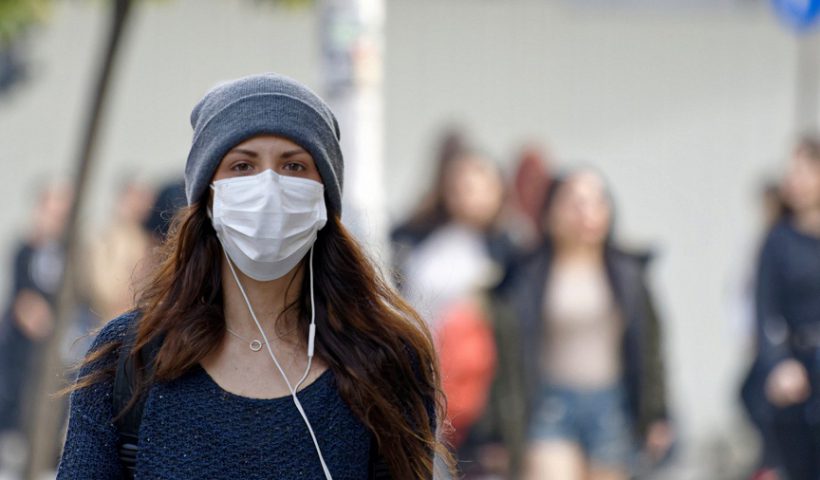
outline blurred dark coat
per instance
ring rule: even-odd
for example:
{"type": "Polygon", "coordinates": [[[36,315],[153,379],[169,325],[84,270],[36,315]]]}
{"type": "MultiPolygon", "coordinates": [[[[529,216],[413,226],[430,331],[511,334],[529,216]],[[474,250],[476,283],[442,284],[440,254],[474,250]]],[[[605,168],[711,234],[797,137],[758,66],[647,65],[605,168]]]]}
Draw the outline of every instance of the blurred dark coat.
{"type": "Polygon", "coordinates": [[[30,391],[29,377],[36,368],[41,356],[38,343],[31,341],[19,328],[13,308],[18,295],[25,291],[36,293],[53,305],[55,301],[63,266],[63,249],[55,244],[44,247],[36,247],[28,243],[21,243],[18,248],[14,257],[14,268],[11,294],[0,324],[0,430],[16,430],[24,427],[22,420],[30,391]]]}
{"type": "Polygon", "coordinates": [[[753,369],[743,391],[744,399],[753,419],[765,436],[768,458],[780,462],[787,475],[793,479],[820,479],[820,238],[798,230],[793,224],[793,220],[787,217],[779,222],[769,231],[759,257],[755,294],[758,349],[753,369]],[[807,401],[782,408],[772,405],[766,396],[766,383],[771,372],[781,361],[792,359],[802,363],[808,373],[811,391],[807,401]]]}
{"type": "Polygon", "coordinates": [[[785,359],[794,358],[802,362],[815,382],[820,376],[820,363],[817,359],[820,351],[820,239],[798,231],[788,218],[774,226],[768,234],[760,254],[756,282],[755,302],[758,332],[758,354],[765,376],[778,364],[785,359]]]}
{"type": "MultiPolygon", "coordinates": [[[[648,255],[632,255],[608,247],[605,256],[605,263],[613,293],[625,324],[621,351],[623,383],[627,393],[627,410],[633,421],[633,430],[637,439],[642,439],[650,423],[667,418],[665,375],[661,349],[661,332],[659,319],[646,280],[646,269],[649,259],[648,255]]],[[[523,405],[524,425],[528,424],[538,399],[539,387],[542,381],[539,362],[544,344],[544,316],[545,292],[552,261],[552,253],[550,247],[543,247],[526,262],[509,281],[507,295],[511,310],[518,327],[519,354],[513,357],[513,361],[519,362],[520,370],[523,374],[523,405]]]]}

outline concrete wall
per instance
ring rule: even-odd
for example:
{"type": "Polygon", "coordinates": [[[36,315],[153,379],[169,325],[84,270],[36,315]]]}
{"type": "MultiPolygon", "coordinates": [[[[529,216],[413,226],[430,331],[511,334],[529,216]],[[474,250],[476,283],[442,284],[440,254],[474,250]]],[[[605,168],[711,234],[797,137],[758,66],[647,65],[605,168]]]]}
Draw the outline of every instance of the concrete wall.
{"type": "MultiPolygon", "coordinates": [[[[763,172],[775,170],[791,143],[797,42],[779,26],[766,8],[669,10],[572,8],[567,5],[537,1],[395,0],[388,2],[385,63],[386,173],[387,209],[398,220],[425,188],[431,170],[430,153],[438,128],[454,120],[464,124],[477,142],[506,164],[522,140],[535,139],[548,144],[561,162],[582,161],[600,167],[610,179],[617,198],[619,234],[628,241],[658,246],[660,255],[655,264],[656,288],[665,314],[673,403],[687,437],[701,444],[723,437],[739,416],[734,403],[745,338],[727,320],[728,287],[740,275],[754,242],[759,216],[754,191],[763,172]]],[[[89,232],[105,218],[121,177],[137,173],[153,181],[180,175],[190,138],[189,110],[202,93],[216,81],[258,71],[272,70],[287,73],[320,90],[318,24],[311,11],[261,8],[251,1],[180,0],[143,5],[127,35],[101,144],[101,163],[93,179],[92,199],[86,217],[89,232]]],[[[0,101],[0,158],[6,202],[0,210],[0,250],[7,253],[26,224],[33,186],[42,174],[70,172],[82,114],[105,25],[99,2],[60,2],[48,23],[30,34],[28,45],[33,57],[33,78],[0,101]]],[[[8,256],[1,256],[0,272],[8,271],[8,256]]]]}

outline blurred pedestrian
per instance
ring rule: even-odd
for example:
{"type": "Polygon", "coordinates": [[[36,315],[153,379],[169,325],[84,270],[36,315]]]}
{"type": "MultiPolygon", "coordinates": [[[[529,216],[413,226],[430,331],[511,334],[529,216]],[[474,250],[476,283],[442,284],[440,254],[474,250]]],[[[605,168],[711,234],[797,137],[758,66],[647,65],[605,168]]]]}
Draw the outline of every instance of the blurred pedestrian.
{"type": "Polygon", "coordinates": [[[178,211],[186,205],[184,180],[173,180],[166,183],[160,188],[150,212],[145,219],[144,227],[152,236],[155,244],[159,245],[167,238],[172,220],[178,211]]]}
{"type": "MultiPolygon", "coordinates": [[[[12,290],[0,326],[0,434],[4,439],[18,437],[30,426],[24,422],[30,412],[26,411],[33,386],[33,374],[41,358],[42,346],[54,329],[56,299],[64,267],[64,250],[62,242],[73,197],[72,188],[65,182],[54,182],[47,185],[39,192],[33,214],[33,222],[30,232],[17,248],[14,256],[12,290]]],[[[19,440],[8,440],[19,445],[19,440]]]]}
{"type": "Polygon", "coordinates": [[[415,249],[421,243],[440,226],[448,221],[449,215],[446,208],[444,197],[446,191],[445,184],[448,170],[451,164],[467,147],[467,141],[463,132],[455,127],[450,127],[444,131],[438,144],[435,156],[435,171],[431,188],[426,191],[407,219],[393,229],[390,236],[391,240],[393,264],[398,285],[403,283],[408,257],[415,249]]]}
{"type": "Polygon", "coordinates": [[[505,214],[505,220],[512,239],[519,249],[523,251],[530,251],[540,246],[544,238],[544,234],[541,225],[541,210],[549,187],[551,162],[548,155],[542,147],[532,143],[523,146],[518,154],[511,186],[508,204],[505,214]]]}
{"type": "Polygon", "coordinates": [[[611,197],[600,175],[585,168],[555,179],[546,199],[542,218],[547,240],[510,282],[511,301],[520,325],[519,365],[525,376],[526,420],[529,430],[524,479],[572,479],[613,480],[630,478],[637,450],[644,450],[650,458],[657,460],[666,454],[672,441],[672,432],[667,414],[659,321],[646,280],[647,257],[628,254],[615,247],[612,238],[613,207],[611,197]]]}
{"type": "MultiPolygon", "coordinates": [[[[751,357],[749,368],[742,380],[740,391],[741,402],[753,425],[760,435],[760,450],[757,462],[751,475],[752,480],[779,480],[780,460],[773,428],[773,418],[775,407],[766,396],[765,389],[767,367],[758,354],[758,342],[755,315],[755,273],[756,261],[745,258],[743,263],[744,268],[732,293],[731,309],[734,331],[749,339],[748,350],[751,357]]],[[[780,180],[774,179],[765,182],[759,191],[763,230],[765,235],[783,218],[787,210],[782,198],[780,180]]],[[[759,244],[754,248],[754,255],[758,256],[759,244]]]]}
{"type": "Polygon", "coordinates": [[[89,265],[88,272],[89,294],[92,309],[100,319],[111,319],[134,308],[135,293],[140,290],[147,274],[146,258],[153,244],[151,237],[144,224],[154,200],[154,192],[147,186],[140,182],[129,179],[124,182],[117,198],[110,222],[102,232],[91,240],[89,248],[89,265]]]}
{"type": "Polygon", "coordinates": [[[815,480],[820,477],[820,139],[806,137],[795,148],[784,179],[783,195],[790,212],[769,231],[759,257],[756,287],[756,305],[759,357],[765,372],[765,389],[768,400],[778,408],[774,415],[774,433],[783,466],[790,480],[815,480]]]}
{"type": "Polygon", "coordinates": [[[127,474],[140,478],[409,478],[431,479],[434,471],[434,452],[441,450],[436,435],[439,375],[432,339],[423,320],[390,288],[341,222],[343,165],[338,123],[326,103],[300,83],[275,74],[260,74],[220,84],[206,94],[191,113],[194,135],[185,174],[187,206],[178,212],[163,248],[163,258],[138,302],[138,309],[113,320],[102,329],[87,358],[72,393],[70,421],[58,479],[115,479],[127,474]]]}
{"type": "Polygon", "coordinates": [[[397,229],[392,238],[404,241],[402,288],[404,292],[430,323],[440,355],[443,388],[447,398],[447,417],[452,427],[448,439],[460,460],[461,471],[468,479],[484,470],[479,451],[486,439],[473,434],[473,424],[484,415],[495,370],[495,340],[491,313],[488,309],[488,290],[498,283],[506,265],[515,252],[513,244],[500,219],[506,195],[504,181],[499,169],[488,157],[463,145],[459,151],[453,152],[433,182],[434,192],[431,196],[439,201],[427,210],[427,216],[417,214],[406,224],[397,229]],[[422,233],[414,238],[407,232],[422,233]],[[422,225],[427,228],[413,229],[422,225]]]}
{"type": "MultiPolygon", "coordinates": [[[[499,279],[504,266],[515,250],[510,238],[498,222],[505,196],[504,181],[497,166],[485,156],[472,150],[464,149],[450,160],[435,183],[440,190],[436,195],[440,202],[431,212],[435,217],[416,217],[410,224],[430,226],[404,256],[402,284],[403,292],[426,317],[434,328],[443,311],[453,303],[495,284],[499,279]]],[[[400,233],[394,233],[394,238],[401,237],[400,233]]],[[[402,226],[396,232],[409,227],[402,226]]]]}

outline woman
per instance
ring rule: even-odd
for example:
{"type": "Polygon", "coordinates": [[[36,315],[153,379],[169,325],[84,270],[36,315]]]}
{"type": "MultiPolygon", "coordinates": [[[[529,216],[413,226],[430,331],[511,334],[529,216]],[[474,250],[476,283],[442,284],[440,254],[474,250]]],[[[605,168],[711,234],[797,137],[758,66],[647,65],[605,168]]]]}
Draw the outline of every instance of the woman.
{"type": "Polygon", "coordinates": [[[437,145],[435,159],[435,172],[431,188],[424,194],[407,219],[393,228],[390,234],[393,264],[397,283],[402,284],[404,279],[408,258],[423,241],[438,228],[449,220],[450,215],[447,211],[444,198],[446,190],[447,171],[451,170],[451,165],[462,153],[466,147],[466,140],[464,135],[458,128],[451,127],[443,133],[437,145]]]}
{"type": "MultiPolygon", "coordinates": [[[[41,188],[36,198],[36,205],[31,215],[33,220],[30,232],[19,244],[15,253],[10,296],[0,319],[0,451],[14,451],[14,446],[19,444],[25,452],[29,447],[24,434],[32,425],[26,414],[26,406],[36,392],[33,378],[46,341],[53,331],[55,319],[53,306],[58,294],[59,284],[64,267],[64,250],[60,242],[66,226],[69,210],[73,197],[73,189],[65,181],[49,182],[41,188]]],[[[26,461],[14,455],[1,455],[0,460],[0,471],[14,470],[26,461]]]]}
{"type": "Polygon", "coordinates": [[[657,458],[670,443],[670,431],[667,424],[657,319],[645,281],[644,271],[646,260],[618,252],[611,243],[612,206],[601,177],[592,171],[582,170],[554,180],[548,194],[544,214],[547,242],[517,274],[511,285],[514,311],[520,322],[521,358],[527,385],[528,450],[526,454],[526,477],[533,479],[547,478],[608,480],[629,478],[633,455],[631,446],[635,438],[646,438],[651,451],[657,458]]]}
{"type": "MultiPolygon", "coordinates": [[[[748,349],[751,358],[740,385],[739,398],[747,416],[761,438],[754,470],[750,475],[750,480],[777,480],[780,463],[773,427],[773,413],[776,409],[766,397],[765,388],[767,370],[772,366],[762,362],[758,354],[755,303],[756,260],[752,262],[751,255],[744,255],[742,271],[733,284],[729,307],[732,314],[731,324],[733,328],[744,339],[744,350],[748,349]]],[[[762,225],[760,239],[762,241],[775,224],[780,222],[788,212],[783,199],[780,179],[766,179],[757,191],[758,208],[762,225]]],[[[755,245],[754,256],[757,257],[760,245],[755,245]]]]}
{"type": "Polygon", "coordinates": [[[798,145],[791,160],[783,185],[783,197],[788,208],[785,216],[769,232],[759,257],[756,288],[756,312],[758,327],[758,360],[764,373],[766,397],[776,408],[773,419],[775,443],[788,478],[796,480],[816,480],[820,475],[820,366],[820,261],[820,140],[806,138],[798,145]]]}
{"type": "Polygon", "coordinates": [[[464,149],[452,158],[443,172],[441,203],[442,218],[405,256],[406,262],[400,267],[404,274],[402,287],[405,294],[426,317],[435,328],[443,313],[448,307],[481,289],[496,283],[501,270],[512,250],[512,245],[508,237],[497,225],[504,198],[504,184],[498,168],[484,156],[464,149]]]}
{"type": "Polygon", "coordinates": [[[112,410],[112,378],[118,353],[128,342],[129,331],[135,335],[129,355],[140,366],[142,352],[161,341],[148,371],[139,368],[133,404],[144,399],[135,470],[136,478],[369,478],[374,465],[384,465],[393,478],[432,478],[439,381],[432,342],[424,322],[384,281],[340,222],[343,163],[336,120],[325,103],[305,87],[280,75],[263,74],[224,83],[207,93],[191,113],[194,136],[185,172],[187,207],[180,211],[165,246],[165,257],[139,301],[137,310],[112,321],[99,333],[72,393],[71,416],[58,478],[119,478],[123,470],[117,455],[118,432],[111,422],[122,413],[112,410]]]}

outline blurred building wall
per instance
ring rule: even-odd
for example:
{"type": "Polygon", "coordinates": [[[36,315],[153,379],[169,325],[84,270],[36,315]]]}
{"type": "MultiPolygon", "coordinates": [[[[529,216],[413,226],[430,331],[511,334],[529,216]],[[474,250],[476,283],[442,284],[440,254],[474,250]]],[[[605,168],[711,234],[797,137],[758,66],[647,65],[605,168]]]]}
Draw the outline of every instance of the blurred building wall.
{"type": "MultiPolygon", "coordinates": [[[[619,237],[660,248],[655,270],[659,296],[667,321],[669,363],[675,409],[686,426],[685,436],[697,440],[723,436],[738,417],[734,402],[744,338],[727,322],[727,287],[741,271],[760,217],[753,193],[763,172],[774,170],[792,142],[796,44],[765,7],[673,10],[602,10],[536,1],[389,0],[386,29],[386,176],[389,212],[394,220],[404,214],[424,188],[432,169],[430,154],[439,128],[453,121],[463,123],[479,144],[505,163],[523,139],[546,141],[558,158],[594,164],[604,170],[616,192],[619,237]]],[[[196,99],[216,81],[270,69],[296,77],[321,91],[318,22],[310,10],[259,8],[251,1],[179,0],[142,5],[126,38],[103,134],[87,222],[89,232],[105,218],[122,177],[137,174],[154,181],[181,175],[190,139],[189,112],[196,99]]],[[[43,173],[70,173],[88,88],[105,28],[100,2],[59,2],[49,23],[31,32],[32,79],[0,99],[0,166],[6,199],[0,213],[0,291],[7,292],[10,248],[26,223],[33,195],[29,192],[43,173]]]]}

